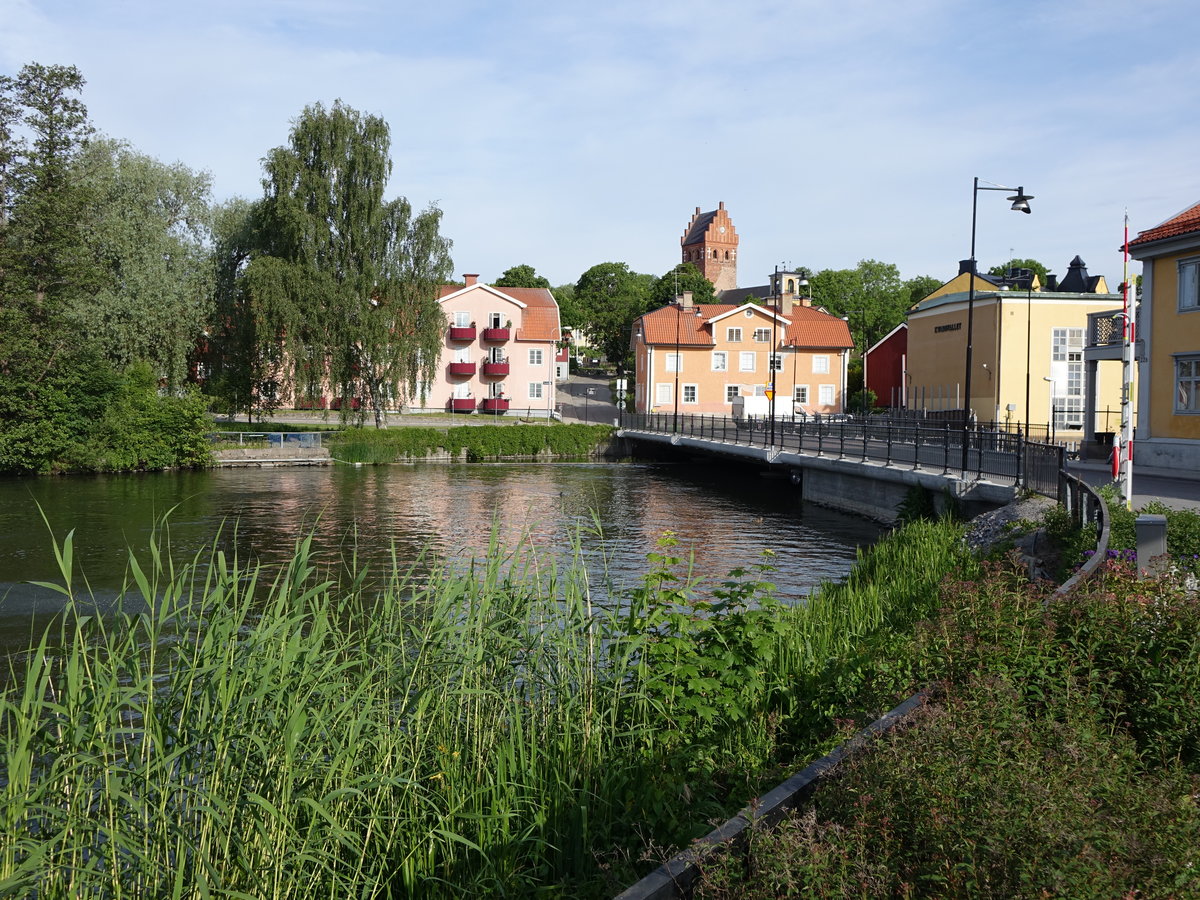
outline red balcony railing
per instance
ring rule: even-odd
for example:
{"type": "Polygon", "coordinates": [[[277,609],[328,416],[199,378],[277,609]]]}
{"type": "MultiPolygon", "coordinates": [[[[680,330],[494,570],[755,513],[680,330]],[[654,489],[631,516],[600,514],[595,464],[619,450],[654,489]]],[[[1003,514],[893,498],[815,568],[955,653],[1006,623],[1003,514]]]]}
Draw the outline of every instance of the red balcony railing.
{"type": "Polygon", "coordinates": [[[476,362],[450,362],[448,365],[448,373],[453,376],[467,376],[474,375],[476,371],[476,362]]]}
{"type": "Polygon", "coordinates": [[[452,412],[470,412],[474,410],[476,401],[472,398],[452,398],[450,401],[450,408],[452,412]]]}
{"type": "Polygon", "coordinates": [[[449,339],[452,341],[473,341],[476,337],[477,331],[476,326],[472,325],[464,327],[452,326],[449,329],[449,339]]]}
{"type": "Polygon", "coordinates": [[[483,410],[491,412],[508,411],[510,404],[510,400],[506,398],[485,398],[483,402],[483,410]]]}
{"type": "Polygon", "coordinates": [[[507,360],[503,361],[483,361],[482,374],[486,376],[506,376],[510,374],[510,363],[507,360]]]}
{"type": "Polygon", "coordinates": [[[482,339],[485,341],[499,343],[508,341],[510,338],[510,329],[506,327],[491,327],[483,329],[482,339]]]}

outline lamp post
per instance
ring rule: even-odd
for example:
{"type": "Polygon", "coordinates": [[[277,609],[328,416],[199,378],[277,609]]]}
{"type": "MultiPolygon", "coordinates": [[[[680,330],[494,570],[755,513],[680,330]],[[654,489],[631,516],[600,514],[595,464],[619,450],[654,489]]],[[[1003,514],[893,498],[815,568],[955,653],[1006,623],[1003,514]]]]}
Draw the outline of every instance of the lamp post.
{"type": "MultiPolygon", "coordinates": [[[[980,185],[980,180],[977,175],[973,181],[971,236],[971,250],[969,262],[968,321],[965,362],[963,423],[962,428],[962,460],[961,469],[964,474],[968,470],[969,452],[971,390],[973,359],[973,310],[975,294],[976,266],[977,197],[980,190],[999,191],[1012,191],[1012,188],[994,184],[980,185]]],[[[1012,202],[1011,209],[1029,214],[1031,211],[1028,203],[1033,197],[1024,193],[1023,187],[1019,185],[1014,196],[1006,198],[1012,202]]]]}
{"type": "Polygon", "coordinates": [[[774,307],[772,311],[772,332],[771,349],[768,359],[768,366],[770,378],[770,398],[769,408],[770,430],[770,443],[774,447],[775,437],[775,415],[776,373],[775,363],[776,345],[776,331],[777,319],[781,304],[781,300],[779,276],[779,268],[778,263],[774,269],[774,280],[773,284],[775,299],[774,307]]]}
{"type": "Polygon", "coordinates": [[[682,304],[680,299],[677,295],[675,303],[675,313],[676,317],[674,366],[675,372],[673,398],[674,402],[673,421],[673,433],[678,433],[679,397],[679,373],[681,366],[680,327],[680,319],[682,315],[682,304]]]}
{"type": "Polygon", "coordinates": [[[1049,431],[1050,443],[1056,443],[1056,414],[1055,391],[1055,383],[1053,378],[1048,376],[1043,376],[1043,380],[1049,383],[1050,387],[1050,420],[1049,431]]]}

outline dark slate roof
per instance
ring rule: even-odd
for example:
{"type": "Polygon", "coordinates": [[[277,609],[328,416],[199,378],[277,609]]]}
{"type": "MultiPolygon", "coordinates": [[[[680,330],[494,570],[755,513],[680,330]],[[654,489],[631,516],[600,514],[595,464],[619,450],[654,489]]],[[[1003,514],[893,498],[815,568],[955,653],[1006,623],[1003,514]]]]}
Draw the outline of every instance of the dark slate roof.
{"type": "Polygon", "coordinates": [[[1067,274],[1060,281],[1056,289],[1061,292],[1078,293],[1086,293],[1090,290],[1094,291],[1095,279],[1088,274],[1086,265],[1078,254],[1069,265],[1067,274]]]}
{"type": "Polygon", "coordinates": [[[716,215],[716,210],[702,213],[698,216],[683,241],[683,246],[701,242],[704,238],[708,227],[712,222],[716,215]]]}
{"type": "Polygon", "coordinates": [[[770,284],[752,287],[729,289],[718,292],[718,299],[723,303],[739,306],[751,299],[760,300],[774,298],[770,284]]]}

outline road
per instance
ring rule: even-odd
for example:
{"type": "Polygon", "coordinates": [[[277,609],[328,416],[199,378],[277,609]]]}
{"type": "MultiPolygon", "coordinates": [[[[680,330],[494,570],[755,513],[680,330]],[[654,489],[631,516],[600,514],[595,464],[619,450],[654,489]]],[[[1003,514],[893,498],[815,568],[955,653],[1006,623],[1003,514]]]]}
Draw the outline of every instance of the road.
{"type": "Polygon", "coordinates": [[[558,386],[558,402],[564,422],[585,422],[593,424],[612,424],[617,415],[617,408],[613,402],[608,378],[572,375],[568,380],[558,386]]]}
{"type": "MultiPolygon", "coordinates": [[[[1191,472],[1180,473],[1172,470],[1137,466],[1135,461],[1133,472],[1133,509],[1140,509],[1152,500],[1160,500],[1164,505],[1174,509],[1188,509],[1200,511],[1200,477],[1191,472]]],[[[1094,461],[1077,461],[1068,463],[1068,470],[1092,486],[1103,486],[1112,482],[1110,465],[1106,462],[1094,461]]]]}

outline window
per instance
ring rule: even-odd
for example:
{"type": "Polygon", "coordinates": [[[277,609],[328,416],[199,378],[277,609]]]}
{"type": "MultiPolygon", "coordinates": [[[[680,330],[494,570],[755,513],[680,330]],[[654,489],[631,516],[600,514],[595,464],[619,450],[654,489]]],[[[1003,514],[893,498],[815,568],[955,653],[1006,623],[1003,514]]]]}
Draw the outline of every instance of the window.
{"type": "Polygon", "coordinates": [[[725,403],[732,403],[733,399],[741,395],[740,388],[738,385],[725,385],[725,403]]]}
{"type": "Polygon", "coordinates": [[[715,372],[722,372],[727,371],[727,353],[724,351],[713,351],[711,365],[711,370],[715,372]]]}
{"type": "Polygon", "coordinates": [[[834,405],[834,385],[819,385],[819,401],[821,405],[826,406],[834,405]]]}
{"type": "Polygon", "coordinates": [[[463,347],[455,349],[455,362],[466,363],[471,361],[470,348],[468,347],[463,347]]]}
{"type": "Polygon", "coordinates": [[[767,387],[764,385],[758,384],[753,387],[753,396],[766,396],[767,387]]]}
{"type": "Polygon", "coordinates": [[[1082,358],[1084,339],[1084,328],[1053,328],[1052,333],[1051,370],[1052,384],[1052,405],[1056,427],[1071,428],[1083,428],[1083,380],[1084,368],[1082,358]]]}
{"type": "Polygon", "coordinates": [[[727,328],[726,337],[727,342],[733,343],[742,342],[742,329],[739,327],[732,327],[727,328]]]}
{"type": "Polygon", "coordinates": [[[794,388],[794,401],[801,404],[808,404],[809,400],[809,387],[806,385],[796,385],[794,388]]]}
{"type": "Polygon", "coordinates": [[[815,374],[828,374],[830,370],[830,360],[828,355],[814,355],[812,359],[813,366],[811,371],[815,374]]]}
{"type": "Polygon", "coordinates": [[[682,396],[682,402],[686,404],[694,404],[698,402],[698,386],[695,384],[685,384],[681,386],[682,396]]]}
{"type": "Polygon", "coordinates": [[[543,384],[540,382],[530,382],[528,388],[528,397],[531,399],[543,399],[543,384]]]}
{"type": "Polygon", "coordinates": [[[497,329],[503,327],[504,320],[500,312],[493,312],[489,314],[489,328],[497,329]]]}
{"type": "Polygon", "coordinates": [[[763,343],[770,342],[771,336],[771,329],[767,328],[755,328],[753,339],[756,342],[761,342],[763,343]]]}
{"type": "Polygon", "coordinates": [[[776,353],[769,354],[769,367],[770,371],[777,372],[782,371],[783,367],[783,359],[782,354],[776,353]]]}
{"type": "Polygon", "coordinates": [[[1200,259],[1193,259],[1180,260],[1178,268],[1178,307],[1179,311],[1200,309],[1200,259]]]}
{"type": "Polygon", "coordinates": [[[655,401],[657,405],[671,404],[673,396],[673,385],[669,382],[656,383],[656,394],[655,401]]]}
{"type": "Polygon", "coordinates": [[[454,311],[454,327],[459,327],[461,328],[470,327],[471,323],[469,311],[460,311],[454,311]]]}
{"type": "Polygon", "coordinates": [[[504,383],[494,383],[489,386],[489,396],[492,398],[502,398],[504,395],[504,383]]]}
{"type": "Polygon", "coordinates": [[[1200,356],[1176,357],[1176,390],[1175,413],[1200,413],[1200,356]]]}
{"type": "Polygon", "coordinates": [[[529,349],[528,354],[528,358],[530,366],[538,366],[542,365],[544,361],[543,350],[541,349],[529,349]]]}
{"type": "Polygon", "coordinates": [[[756,368],[756,353],[752,352],[740,352],[739,357],[739,370],[745,372],[753,372],[756,368]]]}
{"type": "Polygon", "coordinates": [[[665,371],[670,372],[678,372],[682,371],[682,363],[681,354],[673,352],[669,352],[665,354],[665,371]]]}

